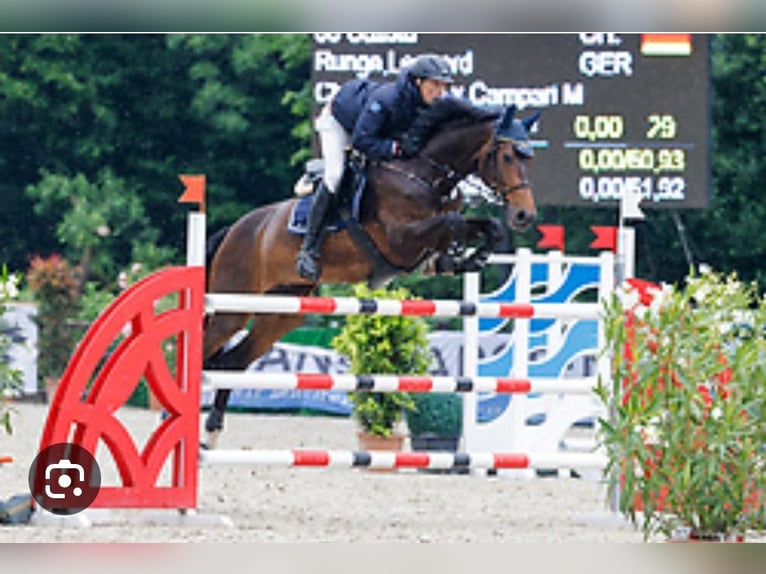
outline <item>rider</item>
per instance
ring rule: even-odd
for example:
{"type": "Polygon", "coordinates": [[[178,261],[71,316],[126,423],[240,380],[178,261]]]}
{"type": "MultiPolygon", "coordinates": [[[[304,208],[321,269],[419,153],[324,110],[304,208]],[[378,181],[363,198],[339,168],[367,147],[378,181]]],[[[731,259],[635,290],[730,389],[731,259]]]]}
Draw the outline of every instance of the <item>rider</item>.
{"type": "Polygon", "coordinates": [[[308,221],[308,228],[296,260],[297,271],[303,278],[316,281],[322,272],[318,261],[327,220],[344,172],[346,148],[350,145],[371,159],[388,160],[404,156],[398,139],[410,127],[419,109],[428,106],[444,95],[447,84],[453,82],[449,63],[443,58],[434,54],[425,54],[418,57],[400,72],[395,82],[380,83],[365,79],[350,80],[343,84],[330,103],[325,106],[316,121],[324,162],[324,176],[317,189],[308,221]]]}

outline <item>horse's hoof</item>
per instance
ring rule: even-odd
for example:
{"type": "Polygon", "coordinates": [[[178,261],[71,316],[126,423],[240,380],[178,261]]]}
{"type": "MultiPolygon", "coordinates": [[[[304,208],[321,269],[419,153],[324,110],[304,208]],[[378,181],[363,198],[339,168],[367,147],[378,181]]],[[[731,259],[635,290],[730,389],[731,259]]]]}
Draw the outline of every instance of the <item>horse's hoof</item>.
{"type": "Polygon", "coordinates": [[[459,258],[444,254],[441,254],[436,260],[434,266],[435,272],[438,274],[450,274],[455,273],[458,269],[458,259],[459,258]]]}
{"type": "Polygon", "coordinates": [[[214,431],[208,431],[206,434],[206,439],[204,443],[202,443],[202,448],[206,450],[212,450],[216,449],[221,433],[221,430],[214,431]]]}

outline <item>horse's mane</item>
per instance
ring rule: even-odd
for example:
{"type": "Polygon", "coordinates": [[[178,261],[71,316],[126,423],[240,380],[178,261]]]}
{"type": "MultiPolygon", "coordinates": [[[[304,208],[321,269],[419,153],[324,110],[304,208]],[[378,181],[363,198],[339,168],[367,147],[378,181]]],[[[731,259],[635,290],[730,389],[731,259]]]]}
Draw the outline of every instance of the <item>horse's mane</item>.
{"type": "Polygon", "coordinates": [[[447,126],[454,128],[456,124],[469,125],[494,121],[501,115],[500,111],[476,106],[465,100],[451,97],[437,99],[431,106],[421,109],[410,128],[404,135],[402,139],[402,145],[405,152],[409,155],[415,155],[422,150],[429,141],[447,126]]]}

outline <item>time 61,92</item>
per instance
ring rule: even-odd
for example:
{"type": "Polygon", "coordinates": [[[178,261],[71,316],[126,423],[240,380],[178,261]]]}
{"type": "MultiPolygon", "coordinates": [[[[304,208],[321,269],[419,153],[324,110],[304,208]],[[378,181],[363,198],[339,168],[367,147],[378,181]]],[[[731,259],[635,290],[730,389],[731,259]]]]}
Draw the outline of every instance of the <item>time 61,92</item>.
{"type": "Polygon", "coordinates": [[[625,177],[609,176],[594,177],[590,176],[579,177],[579,195],[581,199],[589,202],[612,201],[618,200],[626,193],[640,193],[643,199],[652,201],[656,203],[666,201],[672,202],[683,201],[686,196],[686,180],[680,176],[670,177],[665,176],[660,178],[632,176],[625,177]]]}

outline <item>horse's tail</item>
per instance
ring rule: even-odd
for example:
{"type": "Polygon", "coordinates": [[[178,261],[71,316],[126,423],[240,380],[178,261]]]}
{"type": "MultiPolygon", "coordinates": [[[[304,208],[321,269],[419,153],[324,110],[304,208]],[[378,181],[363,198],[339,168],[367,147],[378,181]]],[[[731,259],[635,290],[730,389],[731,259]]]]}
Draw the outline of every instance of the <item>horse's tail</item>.
{"type": "Polygon", "coordinates": [[[206,243],[206,268],[208,276],[212,265],[212,261],[221,244],[230,230],[231,224],[220,229],[209,238],[206,243]]]}

